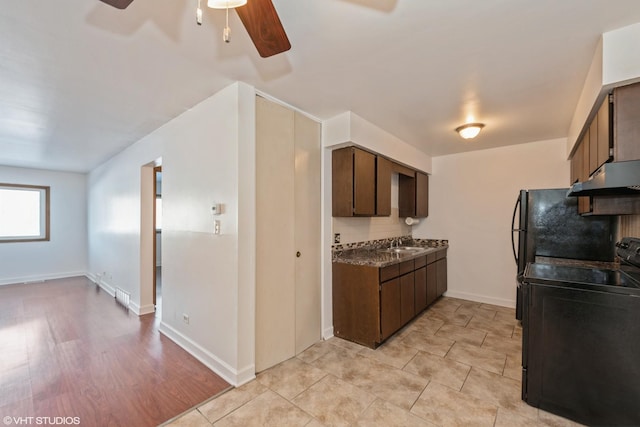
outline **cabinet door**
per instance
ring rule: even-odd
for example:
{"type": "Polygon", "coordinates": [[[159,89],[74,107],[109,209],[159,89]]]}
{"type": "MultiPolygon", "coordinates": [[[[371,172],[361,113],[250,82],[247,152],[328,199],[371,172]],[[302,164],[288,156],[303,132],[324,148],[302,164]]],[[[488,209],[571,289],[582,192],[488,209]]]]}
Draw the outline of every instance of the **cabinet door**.
{"type": "Polygon", "coordinates": [[[391,161],[381,156],[376,156],[376,216],[391,216],[391,183],[392,165],[391,161]]]}
{"type": "Polygon", "coordinates": [[[441,296],[446,292],[447,288],[447,258],[439,259],[436,263],[436,271],[437,279],[436,277],[437,285],[437,296],[441,296]]]}
{"type": "Polygon", "coordinates": [[[614,149],[614,161],[623,161],[640,159],[640,143],[638,143],[640,132],[640,99],[640,83],[614,88],[614,141],[613,145],[614,149]]]}
{"type": "Polygon", "coordinates": [[[415,216],[415,211],[416,207],[415,203],[416,185],[415,172],[411,170],[411,175],[406,175],[403,173],[399,173],[399,191],[398,195],[399,213],[399,217],[411,217],[415,216]]]}
{"type": "Polygon", "coordinates": [[[598,163],[598,121],[596,116],[592,121],[589,128],[589,171],[589,175],[593,174],[599,166],[598,163]]]}
{"type": "Polygon", "coordinates": [[[437,289],[437,278],[436,263],[434,262],[427,265],[426,269],[427,279],[427,305],[432,304],[436,300],[438,296],[437,289]]]}
{"type": "Polygon", "coordinates": [[[413,271],[400,277],[401,297],[401,325],[408,323],[415,315],[415,275],[413,271]]]}
{"type": "Polygon", "coordinates": [[[400,302],[401,298],[400,278],[396,278],[389,281],[382,283],[380,287],[380,314],[381,336],[382,341],[391,335],[402,326],[400,302]]]}
{"type": "Polygon", "coordinates": [[[354,341],[373,348],[380,340],[381,327],[380,322],[380,294],[379,269],[375,267],[346,264],[337,262],[332,265],[332,306],[334,333],[335,336],[354,341]]]}
{"type": "Polygon", "coordinates": [[[580,142],[578,142],[578,145],[571,159],[571,180],[570,184],[572,184],[580,181],[581,174],[582,168],[582,150],[580,142]]]}
{"type": "Polygon", "coordinates": [[[376,156],[375,155],[359,149],[353,148],[354,158],[354,183],[353,191],[354,197],[353,214],[361,216],[375,216],[375,199],[376,191],[375,186],[376,182],[375,167],[376,156]]]}
{"type": "Polygon", "coordinates": [[[332,152],[332,216],[337,217],[348,217],[353,216],[353,187],[354,183],[353,168],[353,152],[351,147],[341,148],[332,152]]]}
{"type": "Polygon", "coordinates": [[[428,175],[421,172],[411,170],[410,175],[400,172],[399,175],[399,217],[428,217],[428,175]]]}
{"type": "Polygon", "coordinates": [[[332,213],[333,217],[368,216],[374,216],[376,207],[376,156],[372,154],[354,147],[347,147],[332,151],[332,213]]]}
{"type": "Polygon", "coordinates": [[[415,282],[415,314],[419,313],[425,309],[427,305],[427,272],[426,267],[421,267],[416,270],[414,278],[415,282]]]}
{"type": "Polygon", "coordinates": [[[585,181],[589,178],[590,172],[590,129],[587,129],[583,137],[581,145],[583,146],[582,150],[583,157],[582,166],[582,170],[580,174],[581,181],[585,181]]]}
{"type": "MultiPolygon", "coordinates": [[[[582,159],[580,163],[581,167],[579,171],[578,177],[578,181],[583,182],[587,180],[589,175],[589,132],[588,129],[581,141],[576,155],[580,155],[582,159]]],[[[582,196],[578,198],[578,211],[580,214],[587,213],[591,212],[590,201],[590,196],[582,196]]]]}
{"type": "Polygon", "coordinates": [[[611,109],[612,105],[609,100],[609,96],[606,96],[597,114],[597,123],[598,121],[597,130],[597,166],[598,168],[611,159],[610,152],[612,141],[612,129],[610,120],[611,118],[611,109]]]}
{"type": "Polygon", "coordinates": [[[416,208],[415,217],[423,218],[428,216],[428,200],[429,196],[428,181],[428,175],[420,172],[416,172],[416,208]]]}

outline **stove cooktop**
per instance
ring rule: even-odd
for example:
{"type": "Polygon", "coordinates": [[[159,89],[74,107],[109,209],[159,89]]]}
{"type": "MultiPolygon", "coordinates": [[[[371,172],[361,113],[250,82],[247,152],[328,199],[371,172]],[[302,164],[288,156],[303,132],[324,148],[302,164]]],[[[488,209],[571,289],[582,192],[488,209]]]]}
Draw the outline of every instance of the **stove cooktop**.
{"type": "Polygon", "coordinates": [[[532,263],[528,265],[524,275],[524,280],[538,280],[550,282],[558,282],[575,284],[594,285],[625,287],[629,288],[640,289],[640,277],[637,272],[620,269],[602,269],[563,265],[536,263],[532,263]]]}

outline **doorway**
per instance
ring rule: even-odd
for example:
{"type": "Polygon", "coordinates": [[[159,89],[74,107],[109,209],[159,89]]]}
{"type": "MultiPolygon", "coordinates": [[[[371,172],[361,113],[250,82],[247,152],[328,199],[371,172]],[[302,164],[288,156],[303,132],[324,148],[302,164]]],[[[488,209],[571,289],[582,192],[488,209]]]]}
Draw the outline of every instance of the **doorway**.
{"type": "Polygon", "coordinates": [[[154,169],[154,192],[155,200],[153,214],[153,250],[154,265],[153,274],[153,303],[155,307],[156,316],[160,317],[161,313],[162,291],[162,241],[161,237],[162,229],[162,167],[157,165],[154,169]]]}

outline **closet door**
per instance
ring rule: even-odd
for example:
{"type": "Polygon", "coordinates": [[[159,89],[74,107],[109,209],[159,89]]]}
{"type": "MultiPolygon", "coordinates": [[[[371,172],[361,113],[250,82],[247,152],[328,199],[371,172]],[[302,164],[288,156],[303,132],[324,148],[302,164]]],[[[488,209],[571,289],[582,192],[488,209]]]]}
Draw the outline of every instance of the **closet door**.
{"type": "Polygon", "coordinates": [[[294,118],[295,170],[295,231],[294,236],[296,248],[295,282],[296,294],[296,336],[295,349],[298,354],[321,339],[321,332],[320,239],[321,212],[320,201],[321,178],[320,167],[321,163],[320,154],[320,124],[301,114],[296,112],[294,118]]]}
{"type": "Polygon", "coordinates": [[[256,102],[256,224],[257,230],[256,257],[256,372],[261,371],[294,356],[321,339],[320,252],[320,125],[307,117],[258,96],[256,102]]]}
{"type": "Polygon", "coordinates": [[[293,112],[279,105],[257,96],[256,101],[256,315],[256,371],[259,372],[295,355],[295,254],[296,250],[294,242],[294,116],[293,112]]]}

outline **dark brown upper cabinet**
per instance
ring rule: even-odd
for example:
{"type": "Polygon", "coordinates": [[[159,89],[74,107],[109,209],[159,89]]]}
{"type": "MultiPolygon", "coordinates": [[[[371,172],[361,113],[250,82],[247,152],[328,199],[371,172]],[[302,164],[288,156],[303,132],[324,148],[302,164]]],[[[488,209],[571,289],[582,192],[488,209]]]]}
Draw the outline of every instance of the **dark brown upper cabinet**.
{"type": "Polygon", "coordinates": [[[428,216],[428,175],[418,171],[414,171],[412,175],[399,173],[399,217],[408,217],[423,218],[428,216]]]}
{"type": "Polygon", "coordinates": [[[626,86],[618,87],[613,90],[611,95],[607,95],[600,105],[595,117],[586,126],[583,144],[583,161],[588,158],[588,166],[582,165],[587,171],[587,179],[606,162],[615,161],[640,160],[640,145],[637,141],[640,137],[640,83],[626,86]]]}
{"type": "Polygon", "coordinates": [[[415,217],[422,218],[428,216],[429,204],[428,202],[429,198],[429,192],[428,175],[421,172],[416,172],[416,212],[415,217]]]}
{"type": "Polygon", "coordinates": [[[597,123],[595,127],[595,134],[591,132],[591,126],[590,129],[590,133],[596,140],[596,153],[594,156],[597,160],[595,167],[591,172],[592,173],[605,163],[611,160],[611,150],[613,142],[612,111],[613,105],[609,99],[608,95],[604,100],[599,109],[594,122],[597,123]]]}
{"type": "Polygon", "coordinates": [[[613,130],[612,134],[613,142],[613,161],[619,161],[636,160],[640,159],[640,125],[640,83],[630,85],[616,88],[613,91],[613,130]]]}
{"type": "Polygon", "coordinates": [[[428,213],[428,175],[397,163],[380,155],[374,154],[356,147],[346,147],[332,151],[332,216],[337,217],[368,216],[391,216],[391,195],[392,187],[391,182],[393,173],[399,173],[399,217],[426,217],[428,213]]]}
{"type": "MultiPolygon", "coordinates": [[[[614,88],[611,95],[607,95],[600,105],[594,118],[585,127],[585,132],[581,137],[571,158],[571,173],[570,184],[585,181],[604,164],[611,161],[640,160],[640,146],[637,142],[640,138],[640,83],[630,85],[614,88]]],[[[637,196],[584,196],[578,198],[578,210],[580,214],[601,215],[638,214],[640,203],[637,196]]]]}
{"type": "Polygon", "coordinates": [[[340,149],[334,150],[332,154],[332,216],[337,217],[364,216],[374,216],[376,208],[376,155],[354,147],[347,147],[340,149]]]}
{"type": "Polygon", "coordinates": [[[376,158],[376,216],[391,216],[391,187],[392,165],[391,161],[379,155],[376,158]]]}

